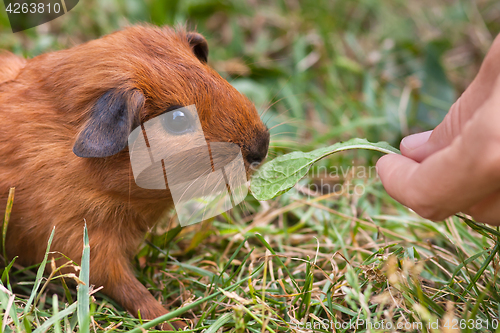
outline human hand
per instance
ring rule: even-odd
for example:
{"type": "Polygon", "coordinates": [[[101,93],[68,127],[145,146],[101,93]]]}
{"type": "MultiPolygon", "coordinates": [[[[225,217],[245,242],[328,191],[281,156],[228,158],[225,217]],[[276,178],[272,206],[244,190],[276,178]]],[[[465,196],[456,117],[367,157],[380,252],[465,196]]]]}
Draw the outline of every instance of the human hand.
{"type": "Polygon", "coordinates": [[[432,131],[415,134],[404,138],[401,143],[402,156],[393,154],[383,156],[377,163],[378,173],[388,194],[423,217],[436,221],[444,219],[456,213],[461,212],[471,215],[476,221],[500,226],[500,34],[494,42],[483,63],[477,76],[460,98],[456,101],[443,121],[432,131]]]}

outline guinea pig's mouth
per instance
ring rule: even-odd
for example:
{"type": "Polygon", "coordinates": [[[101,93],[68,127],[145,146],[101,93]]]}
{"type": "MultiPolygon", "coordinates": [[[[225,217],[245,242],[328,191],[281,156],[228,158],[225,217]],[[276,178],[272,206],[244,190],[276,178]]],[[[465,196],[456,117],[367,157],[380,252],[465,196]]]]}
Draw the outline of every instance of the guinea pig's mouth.
{"type": "Polygon", "coordinates": [[[241,148],[244,154],[244,160],[247,172],[247,177],[250,177],[252,173],[256,171],[263,163],[266,158],[267,158],[270,138],[270,135],[267,129],[264,131],[259,133],[252,141],[250,145],[241,145],[241,148]]]}
{"type": "Polygon", "coordinates": [[[245,157],[244,159],[244,164],[247,178],[249,182],[250,180],[252,175],[260,168],[263,163],[263,161],[261,162],[255,162],[255,161],[250,163],[245,157]]]}

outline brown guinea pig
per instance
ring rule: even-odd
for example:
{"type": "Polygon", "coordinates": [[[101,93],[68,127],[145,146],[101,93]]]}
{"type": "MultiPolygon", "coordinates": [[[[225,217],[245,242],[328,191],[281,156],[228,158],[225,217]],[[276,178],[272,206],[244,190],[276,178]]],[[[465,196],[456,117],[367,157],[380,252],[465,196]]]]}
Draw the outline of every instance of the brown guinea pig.
{"type": "Polygon", "coordinates": [[[55,234],[51,249],[62,253],[79,263],[81,259],[83,225],[87,222],[91,251],[90,281],[136,317],[140,310],[141,318],[152,319],[168,312],[133,275],[130,262],[145,234],[173,204],[169,190],[147,190],[135,185],[127,143],[130,132],[147,121],[176,107],[196,105],[206,142],[230,142],[240,146],[248,177],[250,165],[259,163],[266,157],[269,141],[269,133],[252,103],[207,65],[208,46],[201,34],[165,27],[135,26],[66,50],[44,54],[27,61],[7,52],[0,53],[0,206],[2,217],[10,187],[16,187],[15,200],[8,228],[6,247],[8,257],[18,256],[18,262],[24,265],[36,264],[42,261],[50,233],[55,225],[55,234]]]}

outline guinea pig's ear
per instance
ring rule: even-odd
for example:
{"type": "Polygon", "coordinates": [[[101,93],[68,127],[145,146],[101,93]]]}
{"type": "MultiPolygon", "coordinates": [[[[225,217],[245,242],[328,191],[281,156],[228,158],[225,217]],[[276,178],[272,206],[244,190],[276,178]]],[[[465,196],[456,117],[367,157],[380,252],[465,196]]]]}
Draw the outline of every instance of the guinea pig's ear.
{"type": "Polygon", "coordinates": [[[128,137],[134,126],[138,124],[138,120],[139,111],[144,107],[145,97],[139,90],[123,91],[112,89],[99,98],[92,110],[90,118],[81,133],[79,134],[73,147],[73,151],[75,155],[86,158],[93,157],[107,157],[116,154],[122,150],[127,146],[128,137]]]}
{"type": "Polygon", "coordinates": [[[193,32],[191,32],[187,34],[187,38],[195,56],[203,63],[207,63],[209,50],[208,49],[208,44],[206,40],[201,34],[193,32]]]}

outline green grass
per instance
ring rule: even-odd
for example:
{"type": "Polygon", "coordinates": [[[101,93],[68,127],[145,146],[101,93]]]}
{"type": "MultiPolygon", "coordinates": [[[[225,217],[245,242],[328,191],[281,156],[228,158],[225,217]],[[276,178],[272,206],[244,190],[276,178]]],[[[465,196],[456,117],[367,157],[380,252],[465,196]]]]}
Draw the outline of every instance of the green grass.
{"type": "MultiPolygon", "coordinates": [[[[361,173],[360,166],[372,167],[380,154],[372,152],[346,152],[321,160],[295,189],[271,201],[259,202],[249,196],[245,204],[210,221],[182,229],[174,225],[168,233],[164,221],[150,233],[135,259],[136,274],[158,299],[175,311],[166,316],[185,318],[196,332],[291,332],[301,323],[311,325],[311,331],[326,332],[317,323],[324,319],[342,328],[336,332],[354,332],[349,323],[424,323],[406,331],[449,332],[454,319],[463,332],[497,332],[500,301],[498,276],[500,231],[457,217],[437,223],[424,220],[388,197],[375,174],[361,173]],[[310,185],[330,186],[351,191],[312,193],[310,185]],[[434,329],[436,320],[442,320],[439,329],[434,329]]],[[[136,22],[163,24],[185,23],[206,35],[210,46],[210,64],[256,104],[272,133],[270,158],[296,150],[307,151],[356,137],[398,145],[402,135],[434,127],[474,76],[494,36],[500,31],[500,4],[496,0],[452,1],[361,0],[357,1],[304,0],[290,1],[187,0],[183,1],[84,0],[69,14],[47,25],[14,35],[9,31],[2,3],[0,7],[0,47],[30,57],[44,52],[66,48],[136,22]]],[[[47,327],[56,332],[89,331],[126,331],[154,325],[134,318],[107,297],[96,292],[85,305],[88,286],[75,289],[75,283],[61,283],[60,270],[43,279],[35,273],[44,265],[27,269],[9,261],[2,272],[0,291],[0,315],[4,331],[42,331],[47,327]]],[[[68,280],[85,281],[85,264],[79,279],[70,276],[68,280]]],[[[373,326],[372,332],[391,331],[373,326]]],[[[365,326],[356,332],[367,332],[365,326]]]]}

